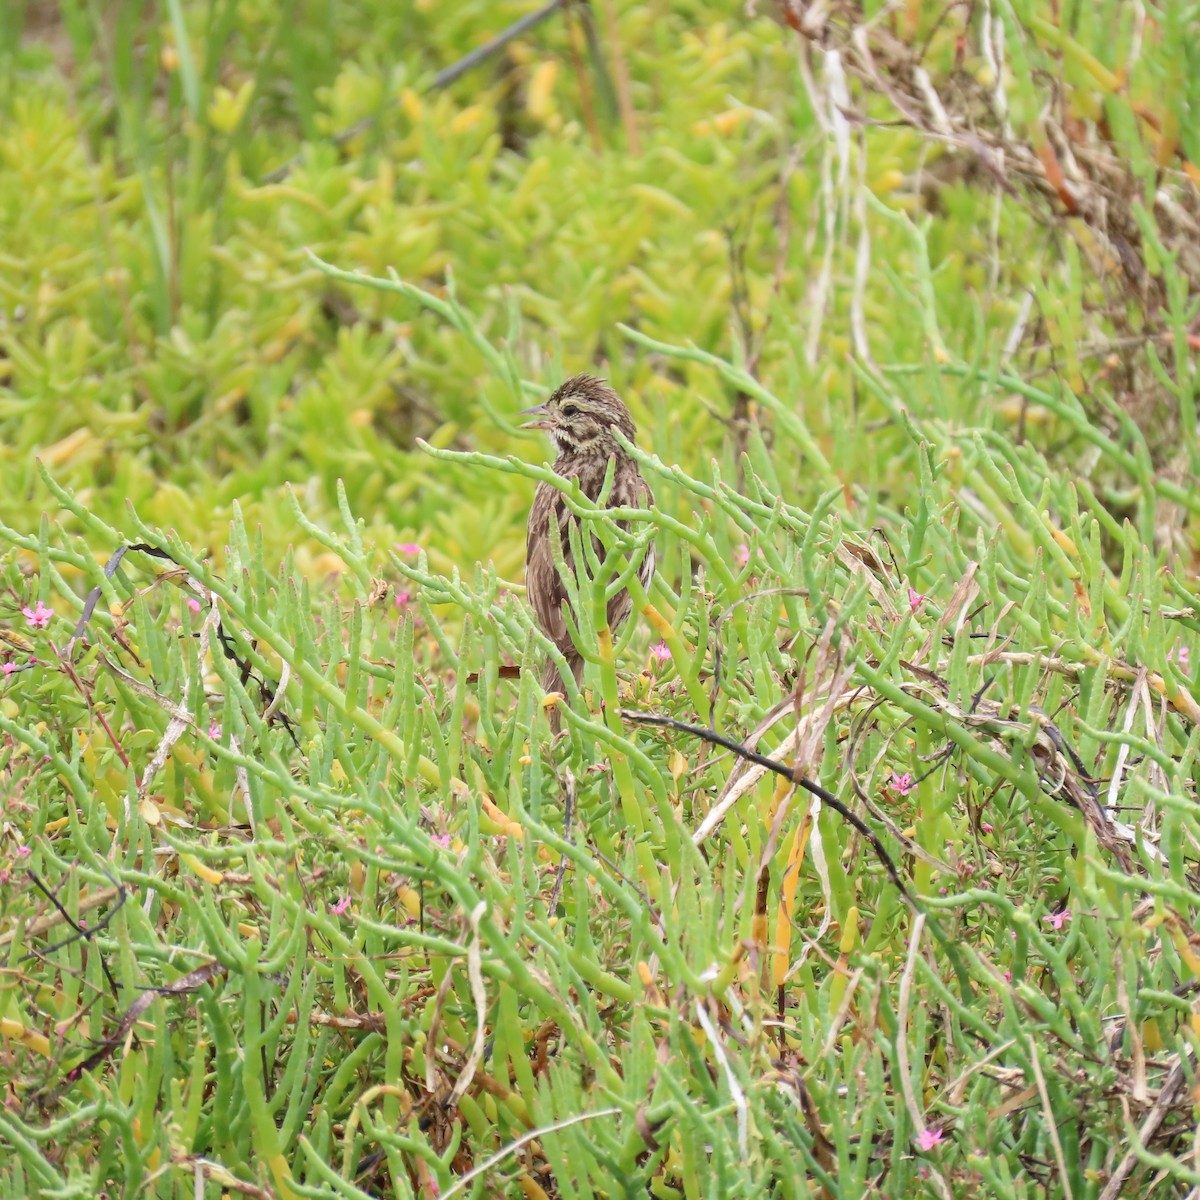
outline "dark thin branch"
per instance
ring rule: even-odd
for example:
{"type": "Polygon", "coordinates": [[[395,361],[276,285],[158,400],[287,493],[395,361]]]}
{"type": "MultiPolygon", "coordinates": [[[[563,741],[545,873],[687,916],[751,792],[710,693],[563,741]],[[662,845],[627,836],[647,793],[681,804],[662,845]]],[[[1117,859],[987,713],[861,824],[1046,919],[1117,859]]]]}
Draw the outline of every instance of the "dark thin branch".
{"type": "MultiPolygon", "coordinates": [[[[564,8],[573,0],[551,0],[547,4],[515,22],[491,40],[469,53],[457,62],[437,73],[430,84],[429,91],[437,91],[449,86],[520,36],[532,29],[559,10],[564,8]]],[[[378,114],[372,114],[333,135],[332,143],[339,147],[371,128],[378,119],[378,114]]],[[[303,160],[306,151],[302,151],[264,176],[262,180],[264,184],[281,183],[303,160]]]]}
{"type": "Polygon", "coordinates": [[[669,717],[632,710],[621,710],[621,718],[641,724],[670,729],[689,734],[712,744],[718,745],[785,778],[819,798],[845,820],[871,844],[876,856],[905,900],[914,911],[921,911],[915,899],[901,878],[897,868],[876,833],[859,817],[828,790],[796,772],[795,768],[749,748],[736,740],[716,732],[708,727],[681,722],[669,717]]]}
{"type": "MultiPolygon", "coordinates": [[[[42,958],[77,941],[90,939],[106,928],[126,901],[127,893],[119,881],[105,870],[104,874],[117,889],[117,902],[97,925],[90,928],[81,924],[74,919],[56,896],[34,871],[30,870],[26,873],[34,884],[47,898],[59,913],[63,920],[74,932],[66,938],[26,955],[24,959],[42,958]]],[[[109,969],[102,953],[98,953],[101,968],[116,998],[119,994],[118,987],[109,969]]]]}
{"type": "Polygon", "coordinates": [[[134,1024],[156,999],[162,996],[173,996],[187,994],[225,975],[228,969],[223,963],[213,962],[193,970],[171,984],[148,989],[139,996],[123,1015],[114,1036],[99,1044],[96,1050],[66,1073],[65,1080],[69,1083],[75,1082],[81,1075],[92,1070],[113,1055],[124,1042],[126,1036],[134,1024]]]}
{"type": "MultiPolygon", "coordinates": [[[[125,555],[131,551],[136,551],[171,562],[175,561],[169,553],[146,543],[136,543],[122,546],[110,557],[103,570],[105,578],[110,579],[114,576],[125,555]]],[[[81,616],[64,651],[65,657],[70,658],[75,645],[85,634],[88,623],[91,619],[102,593],[102,585],[97,585],[88,593],[81,616]]]]}
{"type": "MultiPolygon", "coordinates": [[[[248,659],[239,654],[236,644],[223,622],[216,623],[217,638],[224,654],[239,670],[241,684],[244,689],[251,679],[258,684],[264,707],[269,709],[275,700],[276,686],[255,674],[248,659]]],[[[74,647],[85,635],[102,593],[102,585],[97,585],[88,593],[81,616],[64,651],[62,665],[76,682],[88,703],[108,729],[103,717],[92,705],[90,699],[70,667],[69,661],[74,647]]],[[[137,543],[119,547],[104,566],[104,578],[112,579],[126,554],[134,550],[168,562],[183,569],[170,553],[146,543],[137,543]]],[[[268,720],[269,725],[279,724],[285,729],[297,750],[301,749],[294,722],[282,710],[272,712],[268,720]]],[[[117,745],[116,740],[109,730],[109,735],[117,745]]]]}
{"type": "Polygon", "coordinates": [[[955,941],[941,928],[941,922],[925,911],[902,880],[895,864],[877,835],[853,812],[827,789],[799,774],[796,769],[751,749],[743,744],[706,727],[682,722],[669,717],[632,710],[620,710],[621,718],[641,724],[683,732],[724,748],[783,777],[819,798],[836,812],[867,840],[895,886],[911,910],[925,915],[926,927],[942,947],[955,972],[963,998],[974,996],[971,980],[955,941]]]}

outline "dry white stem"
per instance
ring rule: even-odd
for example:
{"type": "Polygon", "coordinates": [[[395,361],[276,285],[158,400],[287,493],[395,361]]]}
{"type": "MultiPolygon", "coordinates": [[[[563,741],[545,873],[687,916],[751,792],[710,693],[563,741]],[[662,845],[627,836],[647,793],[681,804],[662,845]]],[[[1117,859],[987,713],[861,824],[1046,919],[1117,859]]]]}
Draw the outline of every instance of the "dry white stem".
{"type": "MultiPolygon", "coordinates": [[[[1159,1092],[1157,1100],[1134,1135],[1144,1152],[1147,1143],[1157,1132],[1178,1095],[1186,1085],[1186,1078],[1192,1074],[1190,1070],[1185,1074],[1182,1058],[1176,1054],[1171,1068],[1159,1092]]],[[[1130,1149],[1113,1171],[1104,1190],[1098,1200],[1118,1200],[1124,1193],[1125,1183],[1138,1161],[1137,1153],[1130,1149]]],[[[1191,1052],[1190,1047],[1187,1051],[1190,1058],[1191,1052]]]]}
{"type": "MultiPolygon", "coordinates": [[[[189,687],[189,679],[185,663],[181,668],[180,690],[184,700],[176,704],[172,704],[144,685],[139,688],[153,697],[171,714],[171,718],[150,761],[143,772],[137,788],[136,799],[139,806],[145,801],[151,783],[165,764],[173,746],[187,729],[196,725],[186,703],[189,687]]],[[[209,594],[209,609],[200,627],[197,661],[201,672],[208,653],[210,639],[220,620],[215,594],[209,594]]],[[[124,804],[126,823],[132,819],[133,810],[132,798],[126,793],[124,804]]],[[[114,858],[119,848],[114,840],[111,852],[114,858]]],[[[131,678],[123,672],[117,672],[127,679],[131,678]]]]}
{"type": "Polygon", "coordinates": [[[893,594],[878,571],[869,567],[860,555],[854,552],[849,543],[841,542],[836,546],[835,553],[840,563],[856,577],[855,581],[865,582],[873,600],[881,608],[884,618],[894,618],[898,613],[893,594]]]}
{"type": "Polygon", "coordinates": [[[976,578],[979,567],[978,562],[970,562],[945,607],[941,618],[938,623],[941,628],[947,629],[953,619],[953,635],[957,637],[961,632],[974,601],[980,590],[976,578]]]}
{"type": "Polygon", "coordinates": [[[809,817],[811,825],[808,848],[821,888],[823,907],[822,919],[812,941],[806,941],[796,962],[789,967],[788,978],[803,965],[813,944],[821,942],[830,927],[834,907],[829,866],[819,825],[819,817],[823,806],[819,797],[812,794],[809,805],[809,817]]]}
{"type": "Polygon", "coordinates": [[[935,129],[945,137],[952,139],[957,136],[939,96],[933,86],[928,74],[923,67],[917,66],[913,70],[913,78],[918,90],[924,99],[935,129]]]}
{"type": "Polygon", "coordinates": [[[1004,85],[1004,46],[1005,28],[1001,18],[992,14],[990,0],[984,0],[982,28],[982,49],[984,56],[993,75],[993,102],[1001,119],[1001,127],[1005,138],[1011,137],[1011,128],[1007,118],[1008,110],[1007,97],[1004,85]]]}
{"type": "Polygon", "coordinates": [[[714,1055],[725,1076],[732,1100],[737,1110],[737,1118],[739,1149],[744,1161],[749,1158],[749,1117],[747,1099],[735,1075],[719,1038],[718,1032],[705,1010],[704,1001],[698,1000],[695,1007],[697,1018],[708,1039],[714,1055]]]}
{"type": "Polygon", "coordinates": [[[1034,301],[1034,295],[1032,291],[1028,291],[1023,295],[1016,319],[1005,341],[1000,361],[1002,365],[1006,364],[1018,350],[1024,337],[1029,317],[1034,301]]]}
{"type": "Polygon", "coordinates": [[[797,67],[815,118],[823,133],[828,135],[831,131],[820,98],[820,93],[812,73],[810,62],[811,44],[800,38],[796,43],[796,55],[797,67]]]}
{"type": "Polygon", "coordinates": [[[487,1159],[458,1178],[454,1184],[441,1195],[441,1200],[448,1200],[464,1191],[468,1185],[502,1161],[529,1143],[543,1138],[547,1135],[592,1119],[621,1114],[621,1108],[615,1106],[586,1113],[581,1113],[557,1122],[531,1130],[509,1143],[487,1159]]]}
{"type": "MultiPolygon", "coordinates": [[[[1167,701],[1165,695],[1160,695],[1157,706],[1159,711],[1156,718],[1155,710],[1156,704],[1149,687],[1148,675],[1139,679],[1147,737],[1161,753],[1164,749],[1162,733],[1167,719],[1167,701]]],[[[1147,764],[1147,774],[1150,784],[1162,792],[1171,792],[1172,785],[1160,763],[1152,757],[1147,764]]],[[[1151,825],[1156,817],[1152,801],[1147,805],[1142,824],[1151,825]]]]}
{"type": "Polygon", "coordinates": [[[479,924],[487,909],[486,902],[480,901],[469,916],[471,936],[467,951],[467,970],[477,1017],[475,1035],[469,1056],[449,1099],[449,1107],[453,1109],[469,1087],[484,1054],[487,999],[483,979],[479,924]]]}
{"type": "MultiPolygon", "coordinates": [[[[851,105],[842,58],[836,50],[824,51],[824,92],[811,86],[809,93],[815,111],[822,113],[821,122],[832,143],[832,152],[828,143],[822,156],[820,190],[823,219],[824,247],[819,271],[810,287],[806,302],[810,315],[808,334],[805,345],[806,361],[811,365],[817,361],[825,314],[832,287],[833,262],[837,241],[838,216],[846,197],[851,160],[851,128],[845,114],[851,105]],[[832,157],[837,161],[836,182],[832,166],[832,157]]],[[[807,87],[814,84],[810,77],[805,80],[807,87]]]]}
{"type": "MultiPolygon", "coordinates": [[[[248,772],[243,765],[238,764],[235,769],[235,780],[233,789],[231,790],[228,815],[230,824],[233,824],[234,806],[236,798],[241,793],[252,835],[256,836],[257,831],[255,818],[250,793],[248,772]]],[[[240,744],[236,734],[230,733],[230,748],[236,754],[240,753],[240,744]]]]}
{"type": "Polygon", "coordinates": [[[957,1106],[963,1104],[966,1086],[972,1076],[987,1069],[991,1063],[1002,1057],[1015,1043],[1015,1039],[1009,1039],[996,1046],[983,1057],[969,1066],[945,1087],[945,1095],[948,1103],[957,1106]]]}
{"type": "MultiPolygon", "coordinates": [[[[1130,751],[1130,747],[1128,741],[1121,741],[1118,746],[1117,757],[1107,790],[1105,814],[1111,820],[1119,802],[1125,767],[1130,751]]],[[[1139,690],[1136,683],[1127,705],[1121,731],[1127,735],[1131,732],[1136,711],[1140,702],[1139,690]]],[[[1137,675],[1140,682],[1145,673],[1144,667],[1137,675]]]]}
{"type": "Polygon", "coordinates": [[[826,94],[828,105],[828,115],[838,162],[837,188],[839,196],[844,193],[849,176],[851,157],[851,134],[850,125],[845,115],[850,107],[848,88],[840,54],[830,50],[825,56],[826,94]]]}
{"type": "Polygon", "coordinates": [[[291,670],[290,663],[285,659],[281,659],[280,677],[273,696],[263,713],[263,720],[267,722],[278,709],[283,699],[290,681],[291,670]]]}

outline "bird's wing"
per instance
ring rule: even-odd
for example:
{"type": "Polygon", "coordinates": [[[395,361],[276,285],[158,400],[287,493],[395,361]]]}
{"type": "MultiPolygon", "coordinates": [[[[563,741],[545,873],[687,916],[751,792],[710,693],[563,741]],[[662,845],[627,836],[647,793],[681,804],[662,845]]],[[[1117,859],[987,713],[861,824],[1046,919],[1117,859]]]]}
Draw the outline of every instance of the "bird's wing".
{"type": "Polygon", "coordinates": [[[562,603],[566,596],[564,587],[555,567],[549,540],[549,513],[553,509],[560,529],[564,555],[569,566],[571,558],[567,529],[568,514],[560,492],[549,484],[540,483],[537,490],[527,536],[527,567],[526,582],[527,596],[539,625],[564,653],[572,646],[562,613],[562,603]]]}

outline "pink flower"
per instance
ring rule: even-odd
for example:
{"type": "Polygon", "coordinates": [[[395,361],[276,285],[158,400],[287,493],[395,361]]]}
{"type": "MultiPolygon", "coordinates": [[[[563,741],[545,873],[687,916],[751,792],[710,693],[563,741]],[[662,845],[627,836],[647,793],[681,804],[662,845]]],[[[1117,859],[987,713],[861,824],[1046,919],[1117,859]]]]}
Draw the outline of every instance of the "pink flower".
{"type": "Polygon", "coordinates": [[[1189,667],[1190,651],[1188,646],[1176,644],[1168,653],[1167,658],[1168,661],[1174,661],[1178,667],[1183,672],[1189,672],[1189,667]]]}
{"type": "Polygon", "coordinates": [[[990,823],[984,822],[980,825],[981,832],[989,834],[993,832],[993,827],[990,823]]]}
{"type": "Polygon", "coordinates": [[[1056,930],[1061,930],[1066,923],[1070,920],[1072,915],[1069,909],[1065,909],[1060,912],[1051,913],[1042,920],[1056,930]]]}
{"type": "Polygon", "coordinates": [[[671,652],[665,641],[661,641],[650,648],[649,653],[654,658],[660,661],[665,661],[671,659],[671,652]]]}
{"type": "Polygon", "coordinates": [[[334,915],[339,916],[344,915],[349,908],[351,903],[351,897],[347,894],[340,899],[337,903],[330,906],[330,910],[334,915]]]}
{"type": "Polygon", "coordinates": [[[926,1128],[921,1130],[915,1139],[915,1144],[919,1150],[926,1152],[930,1151],[944,1140],[944,1132],[939,1128],[926,1128]]]}
{"type": "Polygon", "coordinates": [[[34,609],[27,606],[22,609],[22,613],[26,617],[28,626],[34,628],[45,628],[53,615],[53,610],[47,607],[39,599],[34,609]]]}
{"type": "Polygon", "coordinates": [[[221,727],[219,723],[213,720],[208,727],[208,737],[215,741],[220,739],[221,735],[221,727]]]}
{"type": "Polygon", "coordinates": [[[405,609],[411,601],[412,595],[408,590],[398,591],[395,597],[395,607],[400,610],[405,609]]]}
{"type": "Polygon", "coordinates": [[[1012,974],[1011,970],[1007,970],[1003,973],[1003,977],[1006,982],[1011,983],[1012,981],[1012,974]]]}
{"type": "Polygon", "coordinates": [[[750,558],[750,551],[747,544],[741,543],[735,548],[734,555],[734,561],[738,567],[744,567],[748,562],[750,558]]]}
{"type": "Polygon", "coordinates": [[[911,611],[916,612],[919,608],[926,598],[926,594],[916,592],[910,584],[908,587],[908,597],[911,611]]]}
{"type": "Polygon", "coordinates": [[[901,774],[893,771],[887,787],[902,796],[907,795],[915,785],[911,773],[905,773],[901,774]]]}
{"type": "Polygon", "coordinates": [[[415,556],[421,552],[421,546],[417,543],[409,542],[397,543],[394,547],[399,554],[406,556],[415,556]]]}
{"type": "Polygon", "coordinates": [[[0,885],[4,885],[8,883],[11,877],[11,872],[8,868],[0,869],[0,885]]]}
{"type": "Polygon", "coordinates": [[[18,858],[27,858],[32,854],[32,850],[30,846],[26,845],[19,845],[16,850],[16,854],[18,858]]]}
{"type": "Polygon", "coordinates": [[[186,604],[189,610],[194,614],[199,614],[201,610],[201,605],[198,599],[190,597],[186,599],[186,604]]]}
{"type": "Polygon", "coordinates": [[[10,662],[5,662],[0,668],[0,669],[6,678],[20,669],[16,663],[10,662]]]}
{"type": "Polygon", "coordinates": [[[451,839],[449,833],[431,835],[434,843],[443,848],[450,848],[451,839]]]}

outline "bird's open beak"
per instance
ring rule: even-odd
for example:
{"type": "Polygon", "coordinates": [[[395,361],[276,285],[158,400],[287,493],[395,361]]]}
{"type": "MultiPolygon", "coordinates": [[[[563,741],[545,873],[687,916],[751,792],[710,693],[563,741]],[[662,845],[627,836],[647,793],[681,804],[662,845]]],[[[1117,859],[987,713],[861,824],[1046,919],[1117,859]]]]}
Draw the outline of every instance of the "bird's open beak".
{"type": "Polygon", "coordinates": [[[531,430],[548,430],[553,428],[555,423],[553,415],[544,403],[524,410],[519,415],[534,418],[521,424],[520,428],[531,430]]]}

